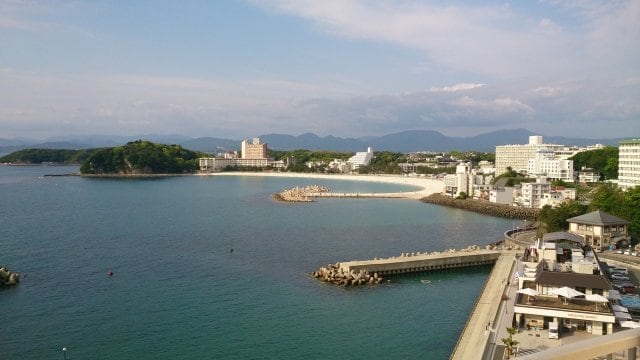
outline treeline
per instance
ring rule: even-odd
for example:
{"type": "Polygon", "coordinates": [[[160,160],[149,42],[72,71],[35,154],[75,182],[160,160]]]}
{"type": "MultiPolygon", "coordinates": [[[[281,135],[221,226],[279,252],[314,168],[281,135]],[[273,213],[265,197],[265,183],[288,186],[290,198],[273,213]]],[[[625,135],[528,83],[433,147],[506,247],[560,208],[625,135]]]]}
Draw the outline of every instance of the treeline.
{"type": "Polygon", "coordinates": [[[568,229],[567,219],[585,214],[593,211],[600,210],[629,221],[629,231],[632,237],[632,242],[637,243],[640,239],[640,185],[626,191],[625,192],[611,184],[602,184],[589,193],[590,205],[585,205],[576,201],[567,202],[555,208],[548,206],[542,208],[539,216],[540,226],[539,233],[560,231],[564,231],[568,229]]]}
{"type": "Polygon", "coordinates": [[[156,144],[148,141],[138,140],[124,145],[99,150],[92,154],[82,165],[80,169],[82,174],[118,174],[122,175],[133,174],[174,174],[195,172],[199,167],[198,157],[203,157],[207,155],[185,149],[178,145],[156,144]]]}
{"type": "Polygon", "coordinates": [[[68,164],[81,164],[99,149],[83,149],[79,150],[59,149],[35,149],[26,149],[14,152],[0,158],[0,163],[25,164],[40,164],[45,163],[68,164]]]}
{"type": "Polygon", "coordinates": [[[593,169],[597,172],[601,174],[601,180],[617,179],[618,175],[618,169],[619,149],[616,147],[604,147],[606,148],[592,150],[581,152],[571,157],[570,160],[573,160],[574,171],[579,171],[584,167],[593,169]]]}

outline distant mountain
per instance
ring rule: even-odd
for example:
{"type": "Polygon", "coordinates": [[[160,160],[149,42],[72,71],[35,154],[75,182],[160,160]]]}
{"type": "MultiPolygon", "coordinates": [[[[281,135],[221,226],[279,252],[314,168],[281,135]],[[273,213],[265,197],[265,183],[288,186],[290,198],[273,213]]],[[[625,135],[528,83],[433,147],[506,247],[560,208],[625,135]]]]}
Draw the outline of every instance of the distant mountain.
{"type": "Polygon", "coordinates": [[[205,153],[215,154],[228,151],[240,151],[240,140],[233,140],[209,137],[200,138],[186,140],[180,143],[184,148],[196,151],[207,152],[205,153]]]}
{"type": "MultiPolygon", "coordinates": [[[[372,147],[374,151],[392,151],[396,152],[429,151],[443,152],[452,150],[494,152],[497,145],[518,144],[527,144],[529,136],[537,134],[525,129],[512,129],[508,130],[500,130],[469,137],[450,137],[433,130],[409,130],[377,137],[371,136],[357,138],[343,138],[332,136],[321,137],[311,132],[299,135],[269,134],[258,136],[262,142],[267,143],[270,149],[279,150],[289,150],[298,149],[344,151],[351,152],[366,151],[367,147],[372,147]]],[[[178,144],[187,149],[214,154],[226,151],[240,150],[240,140],[226,139],[210,137],[195,138],[178,135],[158,135],[148,134],[133,136],[105,136],[101,135],[83,136],[63,136],[51,138],[40,141],[25,138],[7,139],[0,138],[0,154],[6,154],[26,148],[44,148],[79,149],[117,146],[139,139],[168,144],[178,144]]],[[[592,139],[551,136],[544,136],[544,143],[582,146],[600,144],[616,146],[621,139],[592,139]]]]}
{"type": "Polygon", "coordinates": [[[292,150],[296,149],[321,150],[348,151],[353,151],[351,152],[366,150],[366,146],[359,140],[351,138],[340,138],[332,136],[320,137],[312,133],[307,133],[297,136],[278,134],[271,134],[259,136],[262,142],[268,143],[269,148],[277,150],[292,150]]]}

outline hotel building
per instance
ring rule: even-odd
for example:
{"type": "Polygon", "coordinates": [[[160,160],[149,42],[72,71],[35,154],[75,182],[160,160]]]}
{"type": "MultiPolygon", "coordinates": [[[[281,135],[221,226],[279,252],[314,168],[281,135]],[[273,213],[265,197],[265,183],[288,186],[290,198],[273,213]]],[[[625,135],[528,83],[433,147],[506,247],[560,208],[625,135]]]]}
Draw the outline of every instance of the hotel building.
{"type": "Polygon", "coordinates": [[[267,143],[260,143],[260,138],[254,138],[250,144],[246,139],[241,142],[241,159],[268,159],[267,143]]]}
{"type": "Polygon", "coordinates": [[[230,153],[225,153],[225,157],[199,158],[200,172],[205,173],[219,172],[229,167],[243,167],[264,168],[269,165],[269,161],[267,157],[267,143],[260,143],[259,138],[254,138],[250,144],[247,140],[243,140],[241,144],[241,158],[236,157],[230,153]]]}
{"type": "Polygon", "coordinates": [[[595,253],[587,247],[581,247],[582,237],[564,232],[545,234],[541,240],[525,249],[521,270],[518,274],[518,295],[514,309],[515,321],[518,327],[524,329],[548,329],[551,322],[559,325],[561,336],[563,332],[583,331],[597,335],[612,334],[617,315],[609,303],[609,297],[615,294],[609,281],[605,275],[606,265],[600,263],[595,253]]]}
{"type": "Polygon", "coordinates": [[[618,185],[624,190],[640,185],[640,139],[632,139],[619,142],[618,180],[618,185]]]}
{"type": "Polygon", "coordinates": [[[554,151],[563,149],[564,145],[543,144],[543,136],[529,136],[529,143],[525,145],[508,145],[496,146],[495,169],[496,176],[506,173],[509,167],[513,170],[519,172],[527,172],[529,167],[529,159],[535,159],[537,151],[542,149],[554,151]]]}

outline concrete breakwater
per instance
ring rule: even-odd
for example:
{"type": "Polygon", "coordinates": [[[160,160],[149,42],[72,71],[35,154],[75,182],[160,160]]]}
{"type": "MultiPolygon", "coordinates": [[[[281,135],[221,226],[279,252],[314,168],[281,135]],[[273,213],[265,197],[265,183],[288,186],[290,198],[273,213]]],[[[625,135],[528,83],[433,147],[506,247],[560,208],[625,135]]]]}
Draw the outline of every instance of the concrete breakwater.
{"type": "Polygon", "coordinates": [[[295,188],[284,190],[279,193],[273,195],[273,198],[279,201],[290,202],[310,202],[315,201],[315,194],[319,194],[329,192],[330,188],[325,186],[315,185],[310,185],[301,188],[296,186],[295,188]]]}
{"type": "Polygon", "coordinates": [[[0,266],[0,286],[9,285],[13,285],[17,284],[20,280],[20,274],[9,271],[6,267],[2,266],[0,266]]]}
{"type": "Polygon", "coordinates": [[[383,277],[376,273],[371,274],[365,270],[345,272],[340,266],[340,262],[335,264],[330,264],[325,267],[321,267],[318,271],[314,271],[311,276],[320,280],[345,287],[363,285],[373,285],[382,283],[384,281],[383,277]]]}
{"type": "Polygon", "coordinates": [[[452,249],[441,252],[424,252],[404,253],[396,257],[368,260],[343,262],[329,265],[311,273],[312,277],[327,282],[346,287],[350,286],[379,284],[390,281],[382,276],[416,272],[424,272],[474,266],[490,265],[494,263],[501,252],[488,245],[486,249],[481,249],[476,244],[460,250],[452,249]]]}
{"type": "Polygon", "coordinates": [[[529,220],[537,220],[539,215],[539,209],[535,209],[509,206],[509,205],[496,204],[481,200],[465,199],[457,199],[442,195],[443,194],[433,194],[421,199],[424,202],[438,205],[447,206],[479,213],[487,215],[512,219],[529,220]]]}

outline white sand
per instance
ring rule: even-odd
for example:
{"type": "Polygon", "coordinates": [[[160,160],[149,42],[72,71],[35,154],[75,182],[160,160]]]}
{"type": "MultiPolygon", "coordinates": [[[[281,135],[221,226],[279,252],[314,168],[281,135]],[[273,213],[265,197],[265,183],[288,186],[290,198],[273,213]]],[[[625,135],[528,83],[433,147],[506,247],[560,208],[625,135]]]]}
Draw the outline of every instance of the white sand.
{"type": "Polygon", "coordinates": [[[362,181],[397,184],[415,186],[421,190],[407,192],[393,193],[377,193],[373,196],[386,197],[396,197],[412,199],[420,199],[434,193],[441,193],[444,189],[444,181],[432,178],[394,175],[344,175],[340,174],[332,175],[308,173],[300,173],[284,172],[280,173],[272,172],[217,172],[219,173],[200,174],[204,176],[245,176],[268,177],[282,177],[295,178],[318,179],[344,180],[353,181],[362,181]]]}

